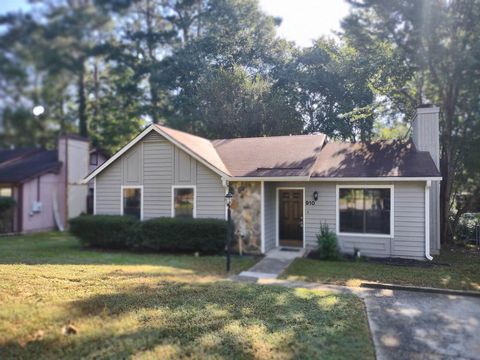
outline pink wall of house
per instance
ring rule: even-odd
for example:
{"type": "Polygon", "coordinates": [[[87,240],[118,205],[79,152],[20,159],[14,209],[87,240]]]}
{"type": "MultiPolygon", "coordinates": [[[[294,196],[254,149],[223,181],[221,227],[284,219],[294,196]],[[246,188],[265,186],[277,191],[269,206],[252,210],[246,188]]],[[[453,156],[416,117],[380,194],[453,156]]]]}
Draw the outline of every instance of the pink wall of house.
{"type": "Polygon", "coordinates": [[[58,202],[61,203],[61,194],[58,194],[58,191],[61,187],[59,183],[61,177],[56,174],[46,174],[24,183],[23,186],[23,212],[22,216],[23,220],[23,232],[30,232],[35,231],[50,230],[56,228],[53,213],[53,204],[56,192],[57,194],[58,202]],[[38,201],[43,205],[39,212],[34,212],[33,209],[34,203],[38,201]]]}

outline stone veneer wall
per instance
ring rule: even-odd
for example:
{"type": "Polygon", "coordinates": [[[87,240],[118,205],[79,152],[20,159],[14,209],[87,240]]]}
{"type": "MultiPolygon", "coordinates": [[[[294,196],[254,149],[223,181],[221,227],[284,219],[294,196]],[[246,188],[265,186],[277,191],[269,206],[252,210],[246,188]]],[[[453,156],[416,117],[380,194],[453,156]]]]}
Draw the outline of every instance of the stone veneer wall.
{"type": "Polygon", "coordinates": [[[261,253],[261,186],[259,182],[231,182],[230,186],[233,196],[231,210],[232,221],[234,225],[234,244],[237,251],[248,253],[261,253]]]}

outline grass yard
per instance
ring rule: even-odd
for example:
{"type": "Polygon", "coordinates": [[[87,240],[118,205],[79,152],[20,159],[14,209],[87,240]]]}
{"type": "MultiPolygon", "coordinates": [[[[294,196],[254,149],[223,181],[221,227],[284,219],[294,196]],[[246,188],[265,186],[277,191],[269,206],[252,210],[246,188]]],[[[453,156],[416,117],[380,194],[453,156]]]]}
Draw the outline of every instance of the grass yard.
{"type": "MultiPolygon", "coordinates": [[[[219,256],[197,257],[182,255],[133,254],[84,250],[80,248],[76,239],[65,234],[50,233],[38,235],[0,238],[0,359],[87,358],[151,359],[164,358],[326,358],[330,359],[375,358],[363,305],[356,297],[323,292],[234,283],[224,280],[224,258],[219,256]],[[61,330],[65,327],[76,334],[66,335],[61,330]]],[[[233,269],[237,272],[250,267],[255,261],[250,258],[233,258],[233,269]]]]}
{"type": "Polygon", "coordinates": [[[363,282],[380,282],[394,284],[420,286],[465,290],[480,291],[480,251],[444,250],[440,256],[435,256],[433,265],[429,267],[401,266],[369,262],[333,261],[325,261],[309,259],[298,259],[293,262],[283,275],[283,277],[292,280],[299,280],[351,286],[358,286],[363,282]]]}

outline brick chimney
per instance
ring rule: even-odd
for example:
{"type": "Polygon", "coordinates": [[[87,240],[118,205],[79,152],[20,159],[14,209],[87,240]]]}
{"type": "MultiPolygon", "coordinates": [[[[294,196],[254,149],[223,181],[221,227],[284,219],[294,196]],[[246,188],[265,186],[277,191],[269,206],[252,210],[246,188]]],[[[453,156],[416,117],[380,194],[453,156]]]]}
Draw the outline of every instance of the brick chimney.
{"type": "MultiPolygon", "coordinates": [[[[425,151],[429,152],[437,168],[440,169],[440,154],[439,121],[439,108],[430,105],[426,105],[418,108],[412,122],[412,139],[418,151],[425,151]]],[[[440,249],[440,181],[432,181],[430,188],[430,248],[431,254],[438,254],[440,249]]]]}

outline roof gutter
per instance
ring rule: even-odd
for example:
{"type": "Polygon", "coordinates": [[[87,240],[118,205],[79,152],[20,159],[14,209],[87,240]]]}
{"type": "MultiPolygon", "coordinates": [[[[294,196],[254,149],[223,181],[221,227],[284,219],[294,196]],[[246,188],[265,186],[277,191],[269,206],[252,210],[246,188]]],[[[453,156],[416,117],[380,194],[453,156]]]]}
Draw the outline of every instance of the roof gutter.
{"type": "Polygon", "coordinates": [[[310,177],[308,176],[293,176],[287,177],[289,176],[283,177],[251,177],[245,176],[247,177],[226,177],[225,179],[229,181],[267,181],[265,182],[272,181],[310,181],[310,177]]]}
{"type": "Polygon", "coordinates": [[[272,181],[295,181],[318,182],[348,182],[357,181],[366,182],[364,181],[373,182],[396,181],[440,181],[443,179],[440,177],[322,177],[300,176],[269,177],[250,177],[247,176],[243,177],[225,177],[224,180],[235,181],[266,181],[264,182],[272,181]]]}
{"type": "Polygon", "coordinates": [[[425,209],[425,256],[429,261],[433,260],[433,258],[430,254],[430,196],[431,182],[429,179],[427,182],[426,180],[425,191],[425,201],[424,199],[425,209]]]}

